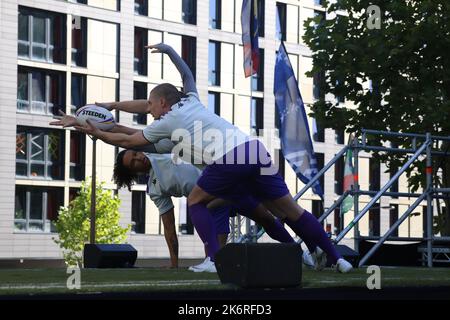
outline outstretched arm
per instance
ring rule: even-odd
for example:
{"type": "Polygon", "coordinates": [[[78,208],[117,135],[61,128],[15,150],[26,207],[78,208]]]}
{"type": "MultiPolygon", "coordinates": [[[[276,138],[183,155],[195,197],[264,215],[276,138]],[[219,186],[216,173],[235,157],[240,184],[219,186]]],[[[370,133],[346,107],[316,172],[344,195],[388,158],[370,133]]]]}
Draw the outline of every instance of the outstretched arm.
{"type": "Polygon", "coordinates": [[[138,100],[134,100],[115,102],[104,103],[96,102],[95,104],[108,110],[117,110],[132,113],[136,113],[145,114],[149,112],[148,107],[148,100],[144,99],[140,99],[138,100]]]}
{"type": "MultiPolygon", "coordinates": [[[[66,115],[63,111],[59,111],[60,116],[54,116],[53,118],[58,120],[53,121],[48,124],[56,126],[62,126],[63,128],[70,127],[78,126],[81,124],[77,121],[76,117],[70,115],[66,115]]],[[[111,132],[116,133],[122,133],[126,134],[131,135],[141,130],[139,130],[124,126],[118,124],[114,124],[116,125],[111,129],[111,132]]]]}
{"type": "Polygon", "coordinates": [[[54,119],[58,119],[49,123],[51,125],[58,126],[62,126],[63,128],[70,127],[77,125],[79,125],[78,121],[77,120],[74,116],[68,115],[67,115],[61,110],[59,110],[59,116],[53,116],[54,119]]]}
{"type": "Polygon", "coordinates": [[[173,48],[166,44],[160,43],[161,44],[145,46],[149,49],[153,49],[150,53],[163,53],[167,54],[176,67],[180,73],[182,78],[183,84],[183,89],[184,93],[194,92],[194,93],[198,94],[193,74],[192,73],[188,66],[180,56],[176,52],[173,48]]]}
{"type": "Polygon", "coordinates": [[[75,117],[68,115],[61,111],[60,112],[60,116],[54,116],[54,118],[59,120],[50,122],[50,125],[61,126],[64,128],[72,126],[79,130],[96,137],[108,143],[126,148],[128,148],[132,145],[133,150],[151,153],[170,153],[174,145],[174,144],[169,138],[162,139],[155,143],[149,143],[146,139],[142,140],[143,134],[142,130],[139,130],[117,124],[113,127],[109,133],[116,134],[119,135],[106,135],[103,140],[101,137],[103,131],[99,130],[91,125],[84,127],[80,125],[75,117]],[[132,137],[125,137],[130,136],[132,137]]]}
{"type": "Polygon", "coordinates": [[[73,126],[78,130],[92,136],[97,138],[109,144],[127,149],[131,149],[133,148],[147,145],[150,142],[145,139],[141,130],[137,131],[133,134],[119,133],[103,131],[93,126],[89,120],[86,120],[87,125],[85,126],[78,125],[73,126]]]}
{"type": "Polygon", "coordinates": [[[110,130],[110,132],[117,133],[121,133],[131,135],[136,133],[137,132],[142,131],[140,130],[128,127],[121,125],[120,125],[116,123],[114,127],[110,130]]]}
{"type": "Polygon", "coordinates": [[[138,147],[133,148],[133,150],[149,153],[157,153],[162,154],[167,153],[171,153],[173,146],[174,148],[174,144],[170,139],[166,138],[162,139],[155,143],[150,143],[144,146],[138,147]]]}

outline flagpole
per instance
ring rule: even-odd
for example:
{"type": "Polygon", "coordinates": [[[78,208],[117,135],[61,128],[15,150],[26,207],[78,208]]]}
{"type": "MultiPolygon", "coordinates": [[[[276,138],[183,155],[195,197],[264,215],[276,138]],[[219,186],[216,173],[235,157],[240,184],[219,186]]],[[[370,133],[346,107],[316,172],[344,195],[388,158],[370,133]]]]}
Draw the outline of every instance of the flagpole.
{"type": "MultiPolygon", "coordinates": [[[[252,123],[252,111],[253,103],[252,105],[253,93],[252,87],[253,75],[253,44],[251,49],[250,66],[250,111],[249,109],[250,115],[250,134],[252,134],[252,129],[253,129],[251,125],[252,123]]],[[[255,224],[255,228],[251,228],[251,222],[250,218],[247,217],[246,223],[247,227],[251,236],[251,242],[253,243],[257,242],[256,235],[256,223],[255,224]]],[[[252,9],[254,12],[256,8],[255,5],[254,0],[250,0],[250,16],[252,17],[252,9]]],[[[252,33],[252,25],[254,20],[250,18],[249,23],[250,21],[250,33],[252,33]]],[[[258,26],[253,26],[254,28],[258,28],[258,26]]],[[[257,15],[257,11],[253,13],[257,15]]],[[[259,34],[257,32],[257,38],[259,34]]],[[[256,132],[256,135],[258,135],[258,132],[256,132]]]]}
{"type": "Polygon", "coordinates": [[[90,224],[90,244],[95,244],[96,238],[95,240],[96,232],[96,145],[97,139],[96,137],[92,137],[93,144],[92,151],[93,149],[92,160],[92,170],[91,187],[91,191],[90,224]]]}
{"type": "MultiPolygon", "coordinates": [[[[250,68],[251,72],[250,81],[250,110],[249,108],[250,116],[250,125],[251,128],[251,123],[252,121],[251,117],[252,113],[252,98],[253,98],[252,93],[252,89],[253,69],[253,59],[250,59],[250,68]]],[[[251,237],[251,241],[252,243],[257,242],[256,235],[253,229],[252,227],[251,229],[251,222],[250,218],[246,217],[246,227],[251,237]]],[[[252,128],[249,130],[252,131],[252,128]]]]}
{"type": "MultiPolygon", "coordinates": [[[[257,5],[256,0],[243,0],[242,5],[241,19],[242,29],[242,38],[244,50],[244,74],[247,79],[248,77],[248,70],[250,74],[250,123],[250,132],[252,132],[251,120],[253,99],[252,85],[253,75],[253,54],[259,56],[259,52],[254,52],[255,46],[259,51],[258,40],[258,34],[257,5]],[[256,40],[256,45],[252,42],[256,40]],[[250,65],[250,70],[246,69],[250,65]]],[[[252,230],[251,226],[251,222],[249,218],[246,218],[246,225],[247,233],[250,237],[252,242],[256,242],[256,230],[252,230]]],[[[259,64],[255,67],[259,68],[259,64]]]]}
{"type": "MultiPolygon", "coordinates": [[[[354,152],[354,164],[353,162],[354,170],[354,185],[353,189],[354,193],[354,217],[358,216],[359,212],[359,188],[360,190],[359,181],[359,155],[358,142],[357,138],[355,138],[352,145],[354,152]]],[[[356,223],[354,227],[354,250],[359,253],[359,223],[356,223]]]]}

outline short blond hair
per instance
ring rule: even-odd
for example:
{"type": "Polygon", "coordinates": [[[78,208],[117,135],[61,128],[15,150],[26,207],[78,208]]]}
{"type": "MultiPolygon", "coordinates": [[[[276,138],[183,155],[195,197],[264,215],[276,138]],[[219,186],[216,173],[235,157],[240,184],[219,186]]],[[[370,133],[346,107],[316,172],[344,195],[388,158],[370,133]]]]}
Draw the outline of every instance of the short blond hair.
{"type": "Polygon", "coordinates": [[[164,83],[156,86],[150,93],[157,97],[162,97],[166,99],[166,100],[169,105],[173,105],[179,102],[184,95],[185,97],[184,93],[180,92],[175,86],[169,83],[164,83]]]}

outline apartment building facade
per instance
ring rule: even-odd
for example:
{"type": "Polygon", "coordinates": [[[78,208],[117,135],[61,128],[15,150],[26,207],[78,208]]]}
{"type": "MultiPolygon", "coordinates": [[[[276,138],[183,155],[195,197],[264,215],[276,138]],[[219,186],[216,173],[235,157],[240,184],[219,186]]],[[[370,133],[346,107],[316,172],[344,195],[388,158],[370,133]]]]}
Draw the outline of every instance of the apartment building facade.
{"type": "MultiPolygon", "coordinates": [[[[0,178],[0,259],[61,258],[61,251],[52,239],[58,236],[53,228],[60,206],[66,206],[76,195],[82,181],[92,173],[92,140],[76,131],[52,127],[48,124],[60,109],[69,115],[87,103],[148,98],[149,91],[160,83],[169,82],[181,87],[181,78],[169,59],[160,54],[152,54],[143,46],[161,42],[171,45],[188,64],[195,76],[200,97],[207,108],[249,133],[255,130],[276,128],[278,124],[273,95],[273,76],[276,52],[279,43],[276,39],[276,12],[279,12],[281,30],[307,110],[320,94],[317,89],[315,77],[306,77],[305,72],[312,68],[311,52],[302,41],[305,20],[316,15],[326,16],[320,0],[258,0],[261,66],[256,76],[244,78],[240,17],[242,0],[1,0],[0,6],[0,178]]],[[[134,186],[131,193],[124,189],[118,190],[111,180],[114,160],[119,148],[97,142],[97,179],[105,182],[105,187],[115,191],[121,199],[121,224],[133,224],[128,241],[138,249],[140,258],[168,257],[161,221],[156,208],[145,193],[145,180],[134,186]]],[[[389,227],[411,202],[407,199],[383,198],[379,206],[360,221],[361,235],[379,235],[389,227]]],[[[325,194],[324,204],[315,194],[306,193],[300,201],[302,206],[318,215],[342,193],[343,165],[342,161],[321,180],[325,194]]],[[[177,225],[179,229],[180,257],[203,257],[203,247],[186,214],[185,199],[174,199],[177,225]]],[[[345,133],[319,127],[314,136],[314,146],[321,167],[328,162],[348,142],[345,133]]],[[[360,157],[360,183],[362,189],[376,190],[390,178],[385,166],[374,161],[367,154],[360,157]]],[[[121,124],[142,129],[153,121],[151,116],[116,112],[115,117],[121,124]]],[[[400,235],[422,236],[423,212],[401,225],[400,235]]],[[[297,193],[303,186],[285,161],[280,159],[280,169],[292,194],[297,193]]],[[[343,222],[338,211],[324,222],[330,233],[337,233],[342,225],[349,222],[354,213],[347,213],[343,222]]],[[[407,185],[403,177],[396,189],[407,191],[407,185]]],[[[362,197],[360,202],[367,203],[370,199],[362,197]]],[[[261,241],[271,241],[265,237],[261,241]]]]}

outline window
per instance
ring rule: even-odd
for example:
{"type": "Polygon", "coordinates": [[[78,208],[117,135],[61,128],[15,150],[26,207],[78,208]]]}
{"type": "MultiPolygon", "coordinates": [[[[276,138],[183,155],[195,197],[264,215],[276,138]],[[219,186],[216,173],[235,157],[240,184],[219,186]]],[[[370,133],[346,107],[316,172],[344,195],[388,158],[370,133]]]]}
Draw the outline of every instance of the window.
{"type": "Polygon", "coordinates": [[[147,44],[148,33],[146,29],[140,28],[135,28],[134,49],[134,73],[140,75],[147,75],[147,49],[144,48],[147,44]]]}
{"type": "MultiPolygon", "coordinates": [[[[397,180],[393,182],[389,191],[390,192],[398,192],[399,190],[399,185],[398,178],[397,180]]],[[[390,167],[389,169],[390,179],[397,173],[399,168],[397,167],[390,167]]],[[[392,198],[398,198],[398,196],[392,196],[392,198]]]]}
{"type": "MultiPolygon", "coordinates": [[[[427,237],[427,228],[428,224],[427,215],[427,206],[422,206],[422,217],[423,229],[422,231],[423,237],[427,237]]],[[[413,213],[412,212],[408,218],[408,235],[409,237],[411,233],[410,230],[410,223],[411,215],[415,214],[413,213]]],[[[445,212],[445,207],[443,207],[440,209],[444,211],[442,212],[445,212]]],[[[433,234],[435,234],[434,231],[433,234]]]]}
{"type": "Polygon", "coordinates": [[[341,95],[338,95],[337,98],[337,102],[340,103],[345,103],[345,97],[341,95]]]}
{"type": "Polygon", "coordinates": [[[209,92],[208,95],[208,110],[209,110],[220,116],[220,93],[216,92],[209,92]]]}
{"type": "Polygon", "coordinates": [[[209,27],[212,29],[221,29],[221,7],[222,1],[220,0],[210,0],[209,3],[209,27]]]}
{"type": "MultiPolygon", "coordinates": [[[[316,152],[315,154],[317,162],[317,166],[318,172],[323,169],[325,163],[324,160],[324,154],[322,153],[318,153],[316,152]]],[[[319,180],[320,185],[322,190],[324,190],[324,176],[326,175],[322,175],[319,180]]]]}
{"type": "Polygon", "coordinates": [[[16,231],[35,232],[55,232],[54,222],[57,218],[59,209],[63,204],[63,188],[42,187],[22,186],[17,185],[15,192],[15,206],[14,225],[16,231]]]}
{"type": "Polygon", "coordinates": [[[376,105],[376,106],[380,106],[381,105],[382,97],[382,93],[380,87],[380,80],[371,80],[370,78],[369,83],[369,90],[371,93],[372,99],[372,103],[376,105]]]}
{"type": "Polygon", "coordinates": [[[120,11],[120,0],[102,0],[104,1],[96,0],[66,0],[73,3],[86,4],[90,5],[94,7],[110,10],[113,10],[120,11]]]}
{"type": "Polygon", "coordinates": [[[335,91],[336,95],[336,99],[338,103],[345,103],[345,95],[342,94],[342,91],[346,90],[345,89],[344,85],[344,81],[342,80],[337,80],[336,82],[335,91]]]}
{"type": "Polygon", "coordinates": [[[64,176],[64,145],[63,138],[64,130],[51,130],[38,128],[22,127],[17,127],[16,142],[16,176],[19,177],[32,179],[36,178],[53,180],[51,179],[63,180],[64,176]]]}
{"type": "Polygon", "coordinates": [[[65,78],[62,73],[38,69],[19,67],[18,73],[17,106],[17,110],[20,112],[34,113],[48,115],[57,115],[60,107],[65,105],[65,78]]]}
{"type": "Polygon", "coordinates": [[[324,11],[320,11],[314,10],[314,18],[319,17],[318,19],[319,21],[317,25],[315,26],[318,26],[322,24],[322,22],[326,20],[326,13],[324,11]]]}
{"type": "MultiPolygon", "coordinates": [[[[182,20],[184,23],[196,25],[196,13],[197,1],[195,0],[182,0],[182,20]]],[[[168,4],[167,1],[166,4],[168,4]]]]}
{"type": "Polygon", "coordinates": [[[335,165],[335,169],[334,188],[336,194],[338,195],[342,195],[343,193],[344,170],[344,159],[345,158],[341,157],[336,161],[335,165]]]}
{"type": "MultiPolygon", "coordinates": [[[[133,98],[134,100],[147,99],[147,83],[141,82],[134,82],[133,94],[133,98]]],[[[147,125],[147,114],[133,114],[133,123],[143,125],[147,125]]]]}
{"type": "Polygon", "coordinates": [[[195,80],[196,77],[196,57],[197,59],[196,50],[196,38],[188,36],[182,36],[182,49],[181,56],[182,58],[186,63],[189,67],[194,77],[195,80]]]}
{"type": "Polygon", "coordinates": [[[256,74],[252,75],[251,80],[252,81],[251,86],[252,86],[252,90],[257,91],[264,91],[264,51],[263,49],[259,49],[260,60],[259,67],[256,74]]]}
{"type": "Polygon", "coordinates": [[[69,189],[69,203],[75,199],[79,194],[80,188],[76,188],[72,187],[70,188],[69,189]]]}
{"type": "Polygon", "coordinates": [[[148,14],[148,1],[146,0],[135,0],[134,3],[134,10],[135,14],[140,15],[147,16],[148,14]]]}
{"type": "Polygon", "coordinates": [[[321,6],[323,4],[323,0],[314,0],[314,5],[319,6],[321,6]]]}
{"type": "Polygon", "coordinates": [[[18,53],[19,57],[29,59],[53,63],[65,63],[65,34],[65,16],[60,14],[51,13],[45,11],[20,7],[19,10],[18,43],[18,53]]]}
{"type": "Polygon", "coordinates": [[[257,135],[262,134],[261,130],[263,129],[264,125],[263,101],[263,99],[262,98],[258,98],[252,97],[250,115],[250,128],[256,132],[253,132],[257,135]]]}
{"type": "Polygon", "coordinates": [[[335,139],[337,144],[344,144],[345,142],[345,131],[342,129],[339,129],[335,130],[335,139]]]}
{"type": "Polygon", "coordinates": [[[281,35],[281,39],[282,41],[286,41],[287,29],[286,30],[287,24],[287,6],[285,3],[281,3],[277,2],[276,5],[278,13],[279,18],[281,35]]]}
{"type": "Polygon", "coordinates": [[[313,77],[313,98],[316,100],[324,99],[325,97],[323,87],[325,79],[325,75],[324,72],[317,72],[319,73],[315,73],[313,77]]]}
{"type": "Polygon", "coordinates": [[[316,218],[320,218],[320,216],[324,213],[323,202],[324,201],[318,200],[312,200],[312,212],[311,212],[316,218]]]}
{"type": "Polygon", "coordinates": [[[87,66],[87,19],[82,17],[77,16],[73,16],[72,21],[72,45],[71,52],[72,66],[76,66],[85,67],[87,66]]]}
{"type": "Polygon", "coordinates": [[[369,190],[372,191],[379,191],[380,189],[380,161],[373,158],[370,158],[369,163],[369,190]]]}
{"type": "MultiPolygon", "coordinates": [[[[390,205],[389,220],[389,227],[392,227],[397,220],[398,220],[399,208],[397,204],[392,204],[390,205]]],[[[391,235],[391,236],[396,237],[398,236],[398,229],[399,228],[395,229],[391,235]]]]}
{"type": "Polygon", "coordinates": [[[208,67],[209,71],[208,76],[209,85],[218,86],[220,86],[220,58],[221,54],[220,53],[220,42],[210,41],[209,44],[209,52],[208,67]]]}
{"type": "Polygon", "coordinates": [[[344,220],[341,216],[340,212],[340,208],[336,208],[334,211],[334,231],[335,235],[337,235],[343,230],[343,226],[344,220]]]}
{"type": "Polygon", "coordinates": [[[86,105],[86,75],[84,75],[72,73],[71,78],[71,113],[74,114],[81,107],[85,105],[86,105]]]}
{"type": "Polygon", "coordinates": [[[320,122],[314,119],[313,120],[313,140],[316,142],[325,142],[325,131],[324,127],[320,124],[320,122]]]}
{"type": "Polygon", "coordinates": [[[145,223],[146,207],[146,203],[145,201],[146,197],[146,193],[143,191],[132,191],[132,232],[140,234],[145,234],[145,223]]]}
{"type": "MultiPolygon", "coordinates": [[[[427,219],[427,206],[422,206],[422,223],[423,229],[422,231],[423,237],[427,237],[428,220],[427,219]]],[[[408,230],[412,229],[411,228],[411,221],[410,221],[413,217],[414,216],[420,215],[420,212],[412,212],[408,218],[408,230]]],[[[444,205],[441,206],[441,212],[445,215],[443,216],[448,216],[449,212],[447,211],[447,207],[444,205]]],[[[436,235],[438,231],[436,230],[436,231],[432,231],[433,233],[431,234],[436,235]]],[[[408,236],[410,236],[411,231],[407,231],[409,232],[408,236]]],[[[434,228],[432,228],[432,230],[436,229],[434,228]]],[[[419,208],[415,209],[418,210],[418,209],[419,208]]]]}
{"type": "Polygon", "coordinates": [[[70,179],[80,181],[84,179],[85,171],[85,139],[86,135],[75,131],[71,131],[70,134],[70,179]]]}
{"type": "Polygon", "coordinates": [[[30,56],[30,50],[31,34],[30,29],[32,24],[30,22],[31,19],[29,15],[26,15],[20,12],[19,11],[18,24],[19,29],[18,32],[18,56],[20,57],[29,58],[30,56]]]}
{"type": "Polygon", "coordinates": [[[380,209],[379,205],[378,208],[372,209],[369,210],[369,236],[380,236],[380,209]]]}
{"type": "MultiPolygon", "coordinates": [[[[264,33],[265,31],[264,27],[265,21],[264,14],[265,16],[265,5],[264,7],[265,1],[263,0],[257,0],[257,4],[258,12],[257,16],[258,18],[258,33],[259,37],[264,37],[264,33]]],[[[252,7],[252,12],[253,10],[253,5],[252,7]]]]}

